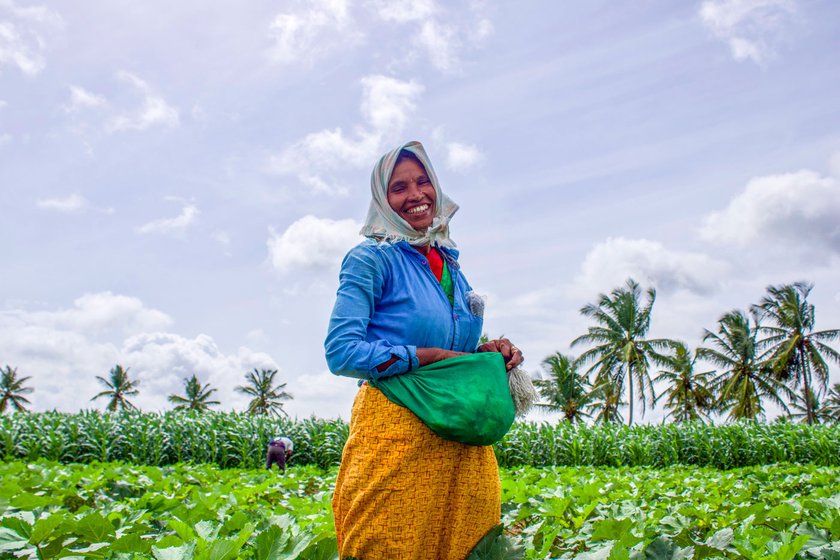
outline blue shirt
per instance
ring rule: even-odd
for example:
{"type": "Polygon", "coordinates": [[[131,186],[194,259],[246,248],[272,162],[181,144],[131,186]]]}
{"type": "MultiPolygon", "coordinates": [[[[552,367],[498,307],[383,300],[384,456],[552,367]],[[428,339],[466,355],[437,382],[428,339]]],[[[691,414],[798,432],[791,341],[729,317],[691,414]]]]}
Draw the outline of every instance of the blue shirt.
{"type": "Polygon", "coordinates": [[[471,313],[470,298],[475,297],[457,262],[458,250],[439,248],[452,276],[454,299],[452,305],[430,269],[426,257],[406,242],[382,243],[367,239],[349,251],[342,263],[336,300],[330,320],[325,346],[327,363],[334,374],[364,379],[375,379],[403,373],[418,368],[417,348],[431,347],[474,353],[482,330],[483,318],[471,313]],[[389,361],[393,355],[398,359],[384,371],[378,372],[377,366],[389,361]]]}

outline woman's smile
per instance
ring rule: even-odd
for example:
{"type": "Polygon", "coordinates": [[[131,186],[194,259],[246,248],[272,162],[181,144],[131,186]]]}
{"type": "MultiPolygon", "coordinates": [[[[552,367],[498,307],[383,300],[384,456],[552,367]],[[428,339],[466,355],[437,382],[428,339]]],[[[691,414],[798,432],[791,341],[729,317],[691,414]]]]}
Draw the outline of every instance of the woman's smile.
{"type": "Polygon", "coordinates": [[[387,200],[392,209],[414,229],[419,232],[427,230],[431,225],[435,215],[436,192],[424,168],[418,162],[411,159],[403,159],[395,167],[388,185],[387,200]]]}

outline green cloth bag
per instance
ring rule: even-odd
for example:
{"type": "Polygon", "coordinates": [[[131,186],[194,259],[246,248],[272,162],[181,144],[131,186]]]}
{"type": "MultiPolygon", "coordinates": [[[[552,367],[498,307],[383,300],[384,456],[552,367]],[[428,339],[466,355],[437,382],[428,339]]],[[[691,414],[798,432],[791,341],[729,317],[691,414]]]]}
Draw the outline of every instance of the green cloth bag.
{"type": "Polygon", "coordinates": [[[514,405],[508,385],[508,378],[502,355],[496,352],[484,352],[455,357],[428,365],[407,373],[369,381],[372,386],[382,391],[389,400],[410,410],[438,435],[445,439],[472,445],[489,445],[503,438],[513,424],[515,414],[514,405]]]}

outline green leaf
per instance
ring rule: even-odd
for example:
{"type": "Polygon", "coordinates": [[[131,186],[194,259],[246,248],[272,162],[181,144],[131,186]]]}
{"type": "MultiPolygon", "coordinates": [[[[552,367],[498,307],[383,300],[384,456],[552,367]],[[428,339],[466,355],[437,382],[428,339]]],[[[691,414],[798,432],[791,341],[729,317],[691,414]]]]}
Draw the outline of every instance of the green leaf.
{"type": "Polygon", "coordinates": [[[622,518],[620,519],[609,519],[599,520],[594,523],[594,530],[591,541],[596,542],[606,540],[620,540],[629,533],[634,524],[632,520],[628,518],[622,518]]]}
{"type": "Polygon", "coordinates": [[[173,530],[180,537],[182,541],[187,542],[193,541],[197,539],[197,535],[194,529],[189,525],[179,519],[172,518],[167,521],[167,526],[173,530]]]}
{"type": "Polygon", "coordinates": [[[93,512],[80,519],[76,526],[76,533],[85,540],[90,543],[98,543],[113,540],[114,534],[114,527],[107,519],[97,512],[93,512]]]}
{"type": "Polygon", "coordinates": [[[218,535],[221,526],[217,523],[208,520],[204,520],[195,524],[195,533],[202,539],[209,541],[215,539],[218,535]]]}
{"type": "Polygon", "coordinates": [[[196,544],[194,541],[180,546],[164,548],[159,548],[155,546],[151,548],[153,556],[156,560],[193,560],[195,551],[196,544]]]}
{"type": "Polygon", "coordinates": [[[37,495],[26,492],[24,492],[13,497],[10,501],[10,504],[14,507],[23,510],[31,511],[37,508],[41,508],[52,505],[57,503],[55,499],[50,497],[37,495]]]}
{"type": "Polygon", "coordinates": [[[685,560],[693,558],[693,551],[692,547],[684,548],[677,546],[666,537],[656,537],[644,550],[644,554],[638,557],[648,560],[685,560]]]}
{"type": "Polygon", "coordinates": [[[138,533],[131,533],[116,539],[112,544],[111,542],[110,550],[116,553],[141,553],[145,555],[148,554],[152,546],[152,541],[146,539],[142,539],[138,533]]]}
{"type": "Polygon", "coordinates": [[[232,560],[236,558],[242,545],[235,539],[219,539],[211,542],[205,551],[200,555],[196,559],[205,560],[232,560]]]}
{"type": "Polygon", "coordinates": [[[289,541],[289,537],[286,532],[276,525],[272,525],[266,530],[261,532],[256,539],[255,559],[259,560],[279,560],[289,541]]]}
{"type": "Polygon", "coordinates": [[[0,551],[14,551],[19,550],[25,547],[29,544],[29,538],[7,527],[0,527],[0,551]]]}
{"type": "Polygon", "coordinates": [[[39,545],[52,536],[54,531],[65,519],[65,514],[62,512],[56,512],[47,517],[37,520],[32,530],[29,542],[33,544],[39,545]]]}
{"type": "MultiPolygon", "coordinates": [[[[810,537],[806,535],[800,535],[791,541],[783,544],[762,559],[764,560],[792,560],[808,541],[810,537]]],[[[770,549],[771,545],[768,545],[768,549],[770,549]]]]}
{"type": "Polygon", "coordinates": [[[325,536],[309,545],[299,556],[300,560],[339,560],[336,538],[332,536],[325,536]]]}

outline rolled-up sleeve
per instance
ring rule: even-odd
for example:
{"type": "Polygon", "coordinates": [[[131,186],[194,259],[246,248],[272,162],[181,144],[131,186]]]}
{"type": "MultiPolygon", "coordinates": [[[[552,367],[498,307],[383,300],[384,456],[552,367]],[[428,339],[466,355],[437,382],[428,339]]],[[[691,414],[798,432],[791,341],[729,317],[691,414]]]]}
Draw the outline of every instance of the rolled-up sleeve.
{"type": "Polygon", "coordinates": [[[333,374],[364,379],[377,379],[407,372],[419,366],[415,346],[393,345],[385,340],[367,340],[368,327],[382,293],[384,280],[381,263],[374,253],[375,248],[360,245],[350,251],[342,263],[336,300],[330,320],[325,346],[327,364],[333,374]],[[385,371],[379,372],[376,367],[388,361],[393,357],[397,358],[385,371]]]}

